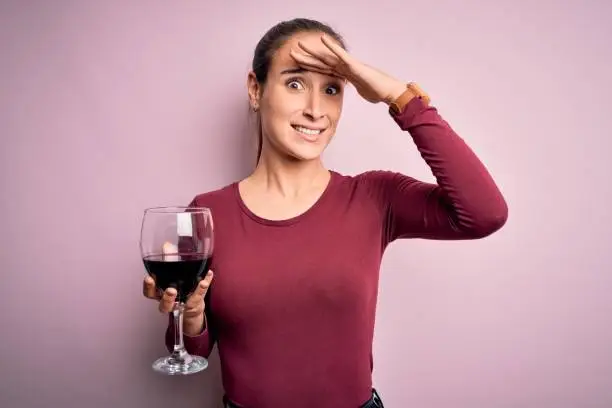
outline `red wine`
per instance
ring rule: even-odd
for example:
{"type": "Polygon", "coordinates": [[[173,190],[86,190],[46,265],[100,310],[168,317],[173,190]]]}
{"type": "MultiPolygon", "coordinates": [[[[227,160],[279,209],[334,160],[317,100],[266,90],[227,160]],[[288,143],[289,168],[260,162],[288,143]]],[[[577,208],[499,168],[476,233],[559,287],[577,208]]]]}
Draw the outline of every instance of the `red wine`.
{"type": "Polygon", "coordinates": [[[170,287],[177,289],[178,293],[177,300],[181,302],[186,302],[188,297],[197,287],[201,279],[208,272],[211,258],[198,254],[160,254],[147,256],[143,260],[145,267],[150,275],[154,278],[157,287],[163,291],[170,287]]]}

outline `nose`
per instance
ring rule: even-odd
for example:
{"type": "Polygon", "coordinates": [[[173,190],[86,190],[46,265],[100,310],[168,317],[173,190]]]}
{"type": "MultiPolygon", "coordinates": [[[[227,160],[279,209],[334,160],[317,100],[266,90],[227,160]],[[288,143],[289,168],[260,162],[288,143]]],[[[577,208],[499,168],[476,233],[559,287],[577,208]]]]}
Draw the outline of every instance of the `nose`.
{"type": "Polygon", "coordinates": [[[320,95],[316,92],[310,92],[307,97],[306,106],[304,110],[304,115],[308,117],[312,120],[318,120],[324,116],[324,110],[322,104],[320,95]]]}

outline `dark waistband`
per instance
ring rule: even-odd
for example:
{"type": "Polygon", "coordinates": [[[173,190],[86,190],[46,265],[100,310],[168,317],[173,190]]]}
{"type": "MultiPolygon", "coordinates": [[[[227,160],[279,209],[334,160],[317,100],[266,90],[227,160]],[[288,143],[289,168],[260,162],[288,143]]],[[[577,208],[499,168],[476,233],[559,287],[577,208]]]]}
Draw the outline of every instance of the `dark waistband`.
{"type": "MultiPolygon", "coordinates": [[[[382,401],[377,391],[373,387],[372,391],[372,395],[369,400],[363,404],[358,408],[384,408],[382,401]]],[[[240,405],[238,405],[229,400],[225,395],[223,398],[224,408],[247,408],[240,405]]]]}

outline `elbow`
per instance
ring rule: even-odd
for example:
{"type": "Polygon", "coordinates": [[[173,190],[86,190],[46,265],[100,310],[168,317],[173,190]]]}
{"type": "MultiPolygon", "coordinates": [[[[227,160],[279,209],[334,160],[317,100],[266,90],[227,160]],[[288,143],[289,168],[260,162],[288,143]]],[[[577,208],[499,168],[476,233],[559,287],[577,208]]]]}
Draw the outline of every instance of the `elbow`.
{"type": "Polygon", "coordinates": [[[507,223],[508,217],[508,208],[505,201],[501,201],[499,205],[495,206],[495,208],[491,208],[479,215],[470,218],[472,219],[464,229],[470,239],[481,239],[489,236],[502,229],[503,226],[507,223]]]}
{"type": "Polygon", "coordinates": [[[507,212],[505,215],[501,215],[498,217],[492,217],[482,221],[478,223],[477,228],[474,228],[471,233],[474,239],[481,239],[489,236],[498,231],[506,224],[507,218],[507,212]]]}

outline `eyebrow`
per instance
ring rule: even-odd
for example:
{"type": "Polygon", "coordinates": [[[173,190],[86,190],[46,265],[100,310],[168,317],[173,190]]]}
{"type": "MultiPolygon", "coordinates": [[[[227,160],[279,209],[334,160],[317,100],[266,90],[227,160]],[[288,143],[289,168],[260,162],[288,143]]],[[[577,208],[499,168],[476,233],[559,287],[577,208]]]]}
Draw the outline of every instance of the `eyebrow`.
{"type": "Polygon", "coordinates": [[[280,72],[281,75],[290,74],[303,73],[307,71],[305,69],[300,67],[297,67],[295,68],[286,69],[280,72]]]}
{"type": "MultiPolygon", "coordinates": [[[[309,71],[305,69],[300,67],[294,67],[296,68],[292,68],[286,69],[281,71],[280,75],[294,74],[299,73],[304,73],[309,71]]],[[[335,75],[332,74],[331,77],[338,79],[343,80],[346,82],[346,79],[342,77],[335,75]]]]}

